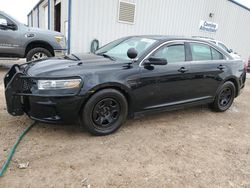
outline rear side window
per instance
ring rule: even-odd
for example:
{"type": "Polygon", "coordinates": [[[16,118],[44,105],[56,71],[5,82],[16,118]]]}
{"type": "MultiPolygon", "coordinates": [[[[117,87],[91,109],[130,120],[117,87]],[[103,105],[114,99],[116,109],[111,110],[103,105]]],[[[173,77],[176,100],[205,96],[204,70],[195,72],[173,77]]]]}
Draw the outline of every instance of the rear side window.
{"type": "Polygon", "coordinates": [[[194,43],[190,43],[191,50],[192,56],[193,61],[197,61],[212,60],[220,60],[224,59],[224,57],[220,52],[213,48],[205,44],[194,43]]]}
{"type": "Polygon", "coordinates": [[[164,46],[162,47],[158,50],[152,55],[153,57],[162,58],[166,59],[168,63],[183,62],[185,61],[185,49],[184,44],[174,44],[176,45],[164,46]]]}
{"type": "Polygon", "coordinates": [[[190,43],[191,50],[192,56],[193,61],[199,61],[208,60],[212,60],[212,57],[210,47],[208,45],[196,43],[190,43]]]}

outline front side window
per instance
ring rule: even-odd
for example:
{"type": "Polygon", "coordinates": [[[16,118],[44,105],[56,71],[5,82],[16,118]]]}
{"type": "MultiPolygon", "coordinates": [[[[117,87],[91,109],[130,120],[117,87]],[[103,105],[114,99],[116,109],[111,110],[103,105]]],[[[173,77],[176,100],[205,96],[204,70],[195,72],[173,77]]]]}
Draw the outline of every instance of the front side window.
{"type": "Polygon", "coordinates": [[[212,57],[210,47],[208,45],[196,43],[190,43],[191,50],[192,56],[193,61],[197,61],[212,60],[212,57]]]}
{"type": "Polygon", "coordinates": [[[138,54],[138,58],[148,49],[152,46],[158,41],[153,39],[142,37],[133,37],[131,38],[120,40],[119,39],[113,42],[112,42],[96,51],[95,54],[100,55],[98,54],[102,55],[104,54],[112,57],[125,60],[129,60],[129,58],[127,55],[127,53],[128,49],[133,48],[134,48],[137,50],[138,54]]]}
{"type": "Polygon", "coordinates": [[[177,44],[169,46],[164,46],[162,47],[153,54],[152,56],[158,58],[162,58],[166,59],[168,63],[183,62],[185,61],[185,49],[184,44],[177,44]]]}

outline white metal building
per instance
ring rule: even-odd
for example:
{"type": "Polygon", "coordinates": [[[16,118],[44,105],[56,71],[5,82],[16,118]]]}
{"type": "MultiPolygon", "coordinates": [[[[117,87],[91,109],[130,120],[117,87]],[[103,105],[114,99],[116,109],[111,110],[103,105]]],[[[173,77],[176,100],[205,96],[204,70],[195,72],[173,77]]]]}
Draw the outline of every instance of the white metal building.
{"type": "Polygon", "coordinates": [[[250,54],[250,9],[238,3],[234,0],[41,0],[28,15],[28,22],[30,26],[52,29],[62,32],[68,38],[68,46],[71,53],[78,52],[85,52],[90,51],[90,44],[93,39],[98,39],[100,42],[100,46],[120,37],[131,35],[151,34],[170,35],[197,36],[204,36],[213,38],[222,41],[241,55],[246,60],[250,54]]]}

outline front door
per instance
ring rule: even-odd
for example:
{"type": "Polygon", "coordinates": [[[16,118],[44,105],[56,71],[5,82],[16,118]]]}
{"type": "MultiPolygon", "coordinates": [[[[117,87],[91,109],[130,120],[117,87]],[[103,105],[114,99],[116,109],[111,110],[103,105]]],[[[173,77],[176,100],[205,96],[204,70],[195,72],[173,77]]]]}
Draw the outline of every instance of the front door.
{"type": "Polygon", "coordinates": [[[164,45],[153,53],[150,57],[159,58],[163,58],[167,60],[167,65],[158,65],[144,66],[142,61],[141,68],[141,76],[140,80],[141,88],[140,90],[141,94],[139,99],[137,99],[138,103],[137,107],[139,111],[144,110],[156,109],[158,108],[171,106],[184,103],[192,98],[192,92],[189,86],[191,81],[188,79],[188,70],[190,66],[189,62],[186,59],[185,46],[183,42],[178,42],[164,45]]]}
{"type": "Polygon", "coordinates": [[[15,23],[11,21],[11,20],[0,14],[0,57],[13,56],[18,56],[20,47],[20,35],[18,31],[18,29],[15,23]]]}

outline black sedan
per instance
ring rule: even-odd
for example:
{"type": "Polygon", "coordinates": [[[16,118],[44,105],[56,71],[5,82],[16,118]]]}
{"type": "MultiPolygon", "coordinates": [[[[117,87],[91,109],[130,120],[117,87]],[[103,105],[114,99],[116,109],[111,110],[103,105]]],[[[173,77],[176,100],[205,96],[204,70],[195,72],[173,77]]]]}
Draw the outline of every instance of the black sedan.
{"type": "Polygon", "coordinates": [[[42,122],[55,123],[72,123],[79,122],[84,125],[89,132],[96,135],[104,135],[112,133],[120,127],[128,117],[133,117],[142,113],[162,111],[181,108],[195,105],[208,104],[216,111],[223,112],[229,108],[244,86],[246,70],[243,61],[233,59],[230,55],[213,44],[202,40],[190,38],[163,36],[132,36],[116,40],[99,49],[93,54],[74,54],[58,59],[54,58],[35,61],[21,65],[14,65],[6,75],[4,81],[6,90],[5,91],[8,112],[14,116],[26,114],[31,118],[42,122]]]}

